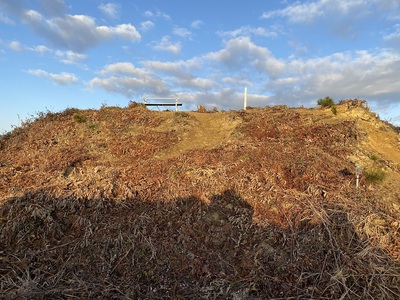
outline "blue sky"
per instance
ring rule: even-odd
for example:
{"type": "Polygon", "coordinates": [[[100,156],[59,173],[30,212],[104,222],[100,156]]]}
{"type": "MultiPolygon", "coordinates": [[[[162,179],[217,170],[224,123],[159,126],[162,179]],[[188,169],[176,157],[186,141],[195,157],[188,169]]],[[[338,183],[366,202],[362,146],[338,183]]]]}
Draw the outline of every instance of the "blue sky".
{"type": "Polygon", "coordinates": [[[0,134],[39,112],[60,111],[70,107],[85,108],[99,108],[102,104],[126,107],[131,99],[140,103],[144,97],[179,97],[184,109],[193,110],[198,105],[226,110],[243,108],[243,88],[248,87],[248,106],[281,105],[315,107],[318,99],[330,95],[335,101],[352,98],[365,99],[381,118],[400,125],[400,0],[311,0],[307,1],[215,0],[190,1],[186,0],[106,1],[84,0],[0,0],[0,134]]]}

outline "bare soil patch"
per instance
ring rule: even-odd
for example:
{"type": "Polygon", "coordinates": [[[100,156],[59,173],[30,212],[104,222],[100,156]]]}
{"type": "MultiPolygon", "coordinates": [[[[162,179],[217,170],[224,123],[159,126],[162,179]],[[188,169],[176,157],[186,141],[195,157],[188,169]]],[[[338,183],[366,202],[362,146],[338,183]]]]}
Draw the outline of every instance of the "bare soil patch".
{"type": "MultiPolygon", "coordinates": [[[[161,158],[170,158],[195,149],[210,149],[222,146],[222,144],[227,142],[230,138],[231,134],[240,122],[238,119],[234,120],[229,117],[229,114],[221,113],[209,113],[190,112],[186,113],[177,114],[178,118],[182,119],[183,127],[176,127],[178,142],[160,153],[157,156],[161,158]]],[[[162,125],[162,128],[167,129],[171,124],[162,125]]]]}

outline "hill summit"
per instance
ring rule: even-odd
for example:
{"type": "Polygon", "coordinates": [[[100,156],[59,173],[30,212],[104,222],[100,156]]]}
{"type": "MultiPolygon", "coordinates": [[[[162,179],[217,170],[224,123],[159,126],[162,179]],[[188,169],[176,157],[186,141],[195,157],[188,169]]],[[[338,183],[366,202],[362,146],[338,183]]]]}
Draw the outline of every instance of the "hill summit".
{"type": "Polygon", "coordinates": [[[76,298],[152,299],[398,299],[400,293],[400,142],[398,130],[370,111],[365,100],[341,100],[334,110],[326,108],[310,109],[279,106],[222,112],[164,112],[148,110],[145,106],[132,102],[127,108],[105,107],[98,110],[68,109],[60,113],[44,113],[0,138],[0,293],[4,298],[55,299],[76,298]]]}

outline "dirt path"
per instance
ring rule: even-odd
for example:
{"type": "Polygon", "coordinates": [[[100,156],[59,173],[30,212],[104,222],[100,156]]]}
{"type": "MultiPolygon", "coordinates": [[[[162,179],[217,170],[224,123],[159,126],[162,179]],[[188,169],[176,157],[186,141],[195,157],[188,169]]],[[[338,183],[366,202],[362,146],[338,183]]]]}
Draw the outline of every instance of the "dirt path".
{"type": "Polygon", "coordinates": [[[188,112],[190,116],[196,118],[190,120],[190,126],[187,126],[185,130],[179,133],[179,142],[166,150],[157,154],[157,158],[167,158],[174,157],[191,150],[198,149],[211,149],[219,146],[223,143],[229,140],[231,134],[239,123],[239,120],[232,120],[227,113],[210,113],[188,112]]]}

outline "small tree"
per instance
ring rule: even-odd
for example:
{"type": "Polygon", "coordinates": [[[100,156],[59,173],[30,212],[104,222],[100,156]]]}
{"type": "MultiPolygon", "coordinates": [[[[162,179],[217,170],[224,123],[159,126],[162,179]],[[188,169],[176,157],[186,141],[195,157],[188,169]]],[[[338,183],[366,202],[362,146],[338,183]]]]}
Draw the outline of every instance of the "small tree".
{"type": "Polygon", "coordinates": [[[330,97],[326,96],[328,97],[318,99],[317,104],[323,107],[334,107],[335,105],[334,100],[330,97]]]}

